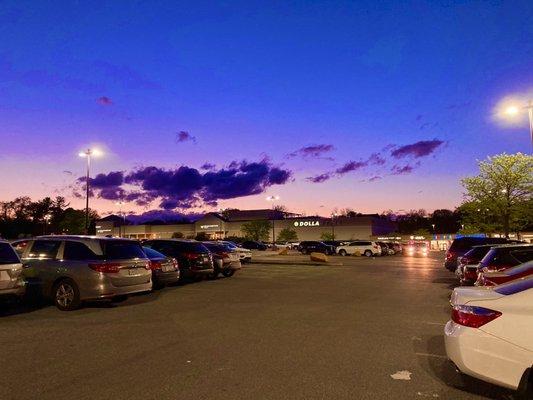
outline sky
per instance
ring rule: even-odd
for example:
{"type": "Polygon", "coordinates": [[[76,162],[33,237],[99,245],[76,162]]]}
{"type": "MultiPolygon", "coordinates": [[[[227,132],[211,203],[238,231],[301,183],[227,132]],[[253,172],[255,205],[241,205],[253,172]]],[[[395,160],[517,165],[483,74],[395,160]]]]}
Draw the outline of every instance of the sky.
{"type": "Polygon", "coordinates": [[[270,207],[267,196],[280,196],[277,202],[298,213],[327,215],[335,209],[350,208],[363,213],[395,210],[454,208],[462,202],[461,177],[476,174],[477,161],[498,153],[532,152],[525,113],[508,122],[500,118],[503,105],[533,99],[533,1],[218,1],[0,1],[0,201],[24,195],[34,198],[66,196],[73,206],[82,208],[85,162],[77,153],[86,148],[100,148],[102,156],[93,158],[91,167],[92,205],[102,215],[121,210],[141,213],[153,210],[186,213],[232,208],[249,209],[270,207]]]}

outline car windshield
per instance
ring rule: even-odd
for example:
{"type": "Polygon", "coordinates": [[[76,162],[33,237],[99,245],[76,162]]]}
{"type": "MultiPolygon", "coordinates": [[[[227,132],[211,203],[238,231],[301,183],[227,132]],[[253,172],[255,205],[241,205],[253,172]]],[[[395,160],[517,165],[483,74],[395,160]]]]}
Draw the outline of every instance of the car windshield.
{"type": "Polygon", "coordinates": [[[102,240],[101,243],[102,244],[104,257],[107,259],[114,259],[119,260],[124,259],[147,258],[140,244],[136,242],[132,241],[124,240],[102,240]]]}
{"type": "Polygon", "coordinates": [[[152,249],[147,247],[143,247],[143,250],[146,255],[149,259],[153,259],[166,258],[163,254],[152,249]]]}
{"type": "Polygon", "coordinates": [[[20,261],[16,253],[8,243],[0,243],[0,264],[9,264],[20,263],[20,261]]]}

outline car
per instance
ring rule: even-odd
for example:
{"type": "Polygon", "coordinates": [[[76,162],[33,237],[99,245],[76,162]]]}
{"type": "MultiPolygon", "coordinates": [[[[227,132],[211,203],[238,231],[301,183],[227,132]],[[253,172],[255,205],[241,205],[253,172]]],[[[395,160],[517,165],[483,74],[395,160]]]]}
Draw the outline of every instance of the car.
{"type": "Polygon", "coordinates": [[[226,277],[232,277],[236,270],[241,269],[240,258],[238,253],[229,246],[219,243],[205,241],[207,242],[202,242],[207,249],[211,252],[213,258],[214,270],[211,278],[217,278],[219,274],[221,274],[226,277]]]}
{"type": "Polygon", "coordinates": [[[478,264],[470,265],[465,265],[463,268],[465,276],[478,278],[478,274],[481,272],[499,272],[528,261],[533,260],[533,245],[523,244],[508,244],[506,245],[500,245],[491,247],[491,248],[478,264]]]}
{"type": "Polygon", "coordinates": [[[184,281],[187,279],[195,279],[199,280],[214,273],[213,257],[207,248],[200,242],[192,240],[176,239],[151,239],[143,242],[143,246],[153,249],[165,255],[176,259],[180,269],[180,280],[184,281]]]}
{"type": "Polygon", "coordinates": [[[263,243],[256,241],[245,241],[240,245],[244,248],[251,250],[260,250],[262,251],[267,250],[268,246],[263,243]]]}
{"type": "Polygon", "coordinates": [[[327,241],[323,241],[323,243],[328,245],[334,247],[336,254],[337,250],[336,252],[337,247],[344,245],[349,243],[350,242],[335,240],[325,240],[327,241]]]}
{"type": "Polygon", "coordinates": [[[381,248],[381,254],[384,255],[394,255],[395,253],[395,251],[392,245],[392,244],[385,242],[377,242],[378,244],[381,248]]]}
{"type": "Polygon", "coordinates": [[[414,256],[427,257],[429,253],[429,247],[427,242],[411,242],[413,243],[408,243],[404,248],[403,255],[406,256],[414,256]]]}
{"type": "Polygon", "coordinates": [[[499,272],[480,272],[477,280],[475,283],[476,286],[493,286],[502,284],[513,280],[522,279],[531,275],[533,275],[533,261],[530,261],[519,265],[499,272]]]}
{"type": "Polygon", "coordinates": [[[472,237],[458,237],[460,238],[455,238],[450,247],[447,251],[445,257],[444,267],[450,271],[455,272],[457,268],[457,264],[458,258],[464,255],[471,249],[475,246],[489,244],[501,244],[510,243],[509,239],[503,238],[472,237]]]}
{"type": "Polygon", "coordinates": [[[338,247],[336,250],[338,255],[344,256],[358,254],[363,255],[368,257],[377,256],[381,255],[381,248],[376,242],[368,241],[353,241],[349,243],[338,247]]]}
{"type": "Polygon", "coordinates": [[[225,244],[238,253],[238,254],[240,258],[241,264],[246,263],[250,263],[252,259],[252,254],[251,250],[247,249],[244,248],[231,241],[218,241],[217,243],[225,244]]]}
{"type": "Polygon", "coordinates": [[[152,279],[154,288],[159,288],[171,284],[179,282],[180,272],[178,263],[176,259],[171,257],[168,257],[148,247],[143,247],[143,250],[150,261],[150,267],[152,271],[152,279]]]}
{"type": "Polygon", "coordinates": [[[507,388],[521,391],[525,398],[533,399],[533,334],[527,334],[533,332],[533,276],[491,288],[479,287],[455,288],[451,298],[452,311],[450,320],[444,328],[445,345],[447,356],[461,373],[507,388]]]}
{"type": "Polygon", "coordinates": [[[304,254],[309,254],[314,252],[321,253],[328,255],[335,254],[335,250],[333,246],[331,246],[319,241],[301,241],[297,250],[304,254]]]}
{"type": "Polygon", "coordinates": [[[23,269],[23,265],[18,255],[8,241],[0,240],[0,297],[22,297],[25,292],[25,282],[22,275],[23,269]]]}
{"type": "Polygon", "coordinates": [[[22,251],[21,260],[27,266],[23,273],[30,287],[46,299],[51,299],[57,308],[63,311],[70,311],[79,308],[84,301],[93,300],[118,299],[136,293],[149,292],[152,288],[152,274],[150,263],[139,242],[127,239],[85,236],[49,235],[14,242],[14,247],[22,251]]]}
{"type": "Polygon", "coordinates": [[[478,273],[477,266],[483,258],[490,250],[494,245],[490,244],[486,245],[475,246],[461,257],[458,257],[457,264],[456,274],[459,280],[462,285],[473,285],[477,279],[478,273]]]}

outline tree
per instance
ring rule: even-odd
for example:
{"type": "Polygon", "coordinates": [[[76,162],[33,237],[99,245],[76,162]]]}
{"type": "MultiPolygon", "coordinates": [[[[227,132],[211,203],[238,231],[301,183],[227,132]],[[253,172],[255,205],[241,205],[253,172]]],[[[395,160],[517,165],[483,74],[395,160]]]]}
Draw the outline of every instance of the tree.
{"type": "Polygon", "coordinates": [[[499,155],[488,157],[487,160],[478,162],[480,172],[478,176],[464,178],[461,182],[466,191],[464,195],[465,199],[463,210],[466,214],[465,218],[474,224],[487,222],[487,217],[482,215],[484,210],[495,219],[491,228],[500,228],[507,238],[510,232],[519,230],[522,226],[531,224],[531,212],[527,212],[531,204],[533,189],[533,157],[520,153],[508,155],[504,153],[499,155]]]}
{"type": "Polygon", "coordinates": [[[206,232],[198,232],[196,235],[195,239],[198,241],[205,241],[209,240],[209,237],[206,232]]]}
{"type": "Polygon", "coordinates": [[[264,220],[254,220],[256,221],[251,221],[242,225],[241,230],[243,234],[247,239],[259,241],[260,240],[268,240],[269,238],[271,227],[271,222],[264,220]]]}
{"type": "Polygon", "coordinates": [[[324,241],[330,241],[334,240],[334,236],[332,232],[329,232],[325,231],[327,232],[322,232],[320,238],[324,241]]]}
{"type": "Polygon", "coordinates": [[[297,241],[298,237],[296,231],[290,228],[284,228],[279,232],[278,236],[277,241],[288,242],[293,241],[297,241]]]}

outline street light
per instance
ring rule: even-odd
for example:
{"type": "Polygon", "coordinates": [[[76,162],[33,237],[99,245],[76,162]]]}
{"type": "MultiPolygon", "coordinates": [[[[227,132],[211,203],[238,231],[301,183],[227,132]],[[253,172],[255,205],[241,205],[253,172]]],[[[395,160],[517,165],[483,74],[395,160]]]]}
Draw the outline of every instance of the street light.
{"type": "Polygon", "coordinates": [[[529,119],[530,134],[531,144],[533,149],[533,100],[528,100],[527,104],[519,106],[515,104],[510,105],[505,108],[504,113],[507,117],[513,118],[519,115],[523,111],[527,110],[529,119]]]}
{"type": "Polygon", "coordinates": [[[272,202],[272,238],[273,236],[272,242],[272,246],[274,250],[276,248],[275,229],[275,224],[274,207],[274,202],[275,202],[281,199],[278,195],[271,195],[266,198],[267,201],[272,202]]]}
{"type": "MultiPolygon", "coordinates": [[[[123,201],[119,201],[114,204],[119,206],[119,217],[122,213],[123,220],[124,230],[124,238],[126,235],[125,236],[126,231],[125,229],[126,219],[125,212],[122,211],[122,206],[126,203],[123,201]]],[[[119,226],[119,237],[123,237],[122,234],[122,228],[123,227],[119,226]]]]}
{"type": "Polygon", "coordinates": [[[332,231],[332,239],[334,242],[335,238],[335,219],[339,214],[337,212],[333,212],[331,215],[332,231]]]}
{"type": "Polygon", "coordinates": [[[97,157],[103,154],[97,149],[91,149],[89,148],[79,153],[79,156],[87,159],[86,168],[86,197],[85,220],[85,233],[88,234],[89,226],[89,206],[90,184],[90,166],[91,158],[95,156],[97,157]]]}

